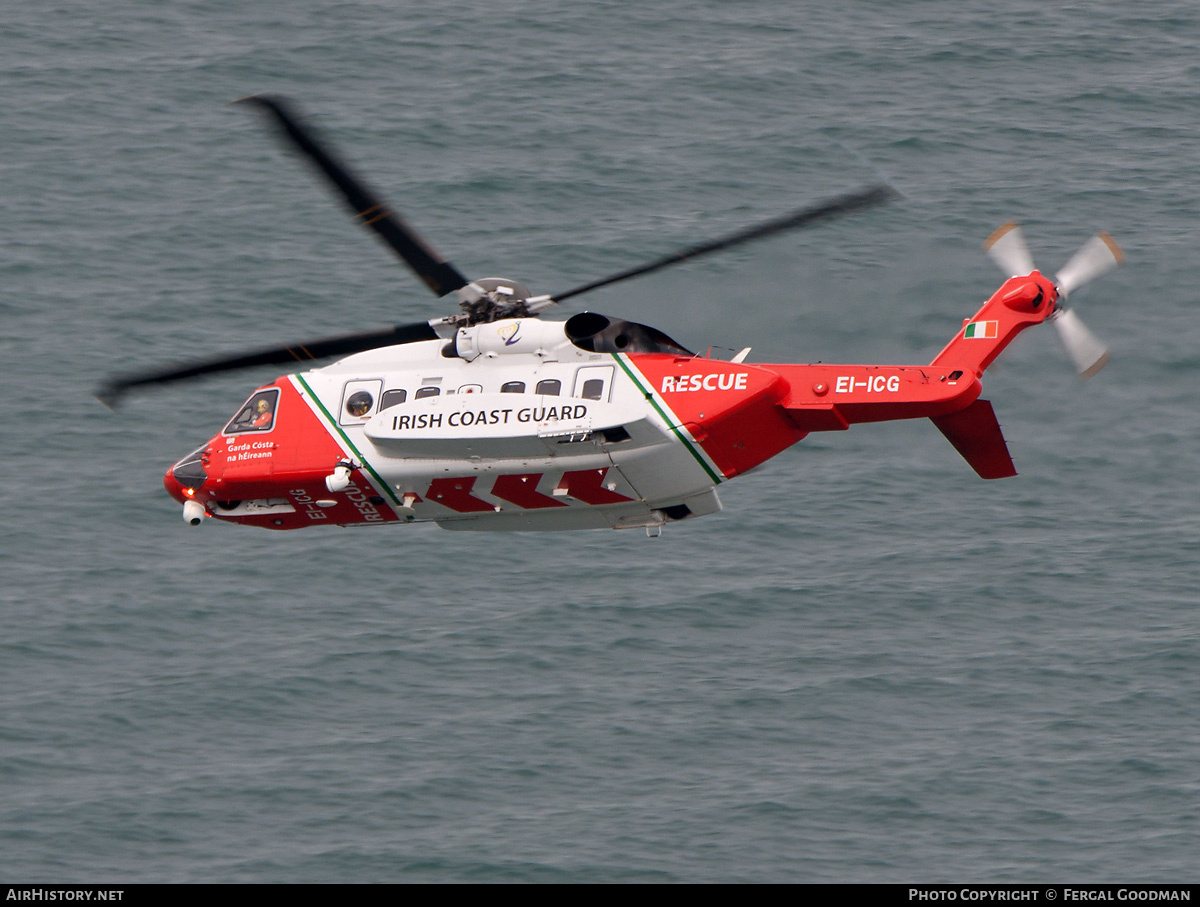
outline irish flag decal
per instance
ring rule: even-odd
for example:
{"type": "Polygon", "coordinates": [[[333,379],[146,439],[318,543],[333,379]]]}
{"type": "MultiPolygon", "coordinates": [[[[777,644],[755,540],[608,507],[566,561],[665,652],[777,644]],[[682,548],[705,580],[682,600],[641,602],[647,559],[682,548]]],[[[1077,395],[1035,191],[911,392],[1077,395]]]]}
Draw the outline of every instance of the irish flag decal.
{"type": "Polygon", "coordinates": [[[994,320],[988,321],[977,321],[968,323],[965,327],[963,335],[965,338],[994,339],[998,337],[998,322],[994,320]]]}

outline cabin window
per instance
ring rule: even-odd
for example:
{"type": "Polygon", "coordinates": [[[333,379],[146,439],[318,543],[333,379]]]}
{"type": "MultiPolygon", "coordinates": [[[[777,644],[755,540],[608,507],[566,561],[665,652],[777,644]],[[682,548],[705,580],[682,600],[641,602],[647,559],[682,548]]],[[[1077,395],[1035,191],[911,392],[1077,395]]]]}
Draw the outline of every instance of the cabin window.
{"type": "Polygon", "coordinates": [[[254,393],[224,429],[224,434],[233,434],[245,432],[269,432],[273,427],[279,399],[279,389],[269,388],[254,393]]]}
{"type": "Polygon", "coordinates": [[[383,381],[379,379],[356,379],[346,382],[343,391],[339,419],[340,425],[360,425],[368,421],[375,410],[376,403],[382,391],[383,381]]]}
{"type": "Polygon", "coordinates": [[[413,399],[420,399],[440,395],[441,391],[440,387],[434,386],[425,386],[417,390],[413,399]]]}
{"type": "Polygon", "coordinates": [[[589,379],[584,382],[581,397],[593,400],[600,400],[603,394],[605,382],[601,379],[589,379]]]}
{"type": "Polygon", "coordinates": [[[346,413],[351,416],[358,418],[365,416],[370,412],[374,402],[372,395],[368,392],[364,391],[357,391],[349,396],[346,402],[346,413]]]}
{"type": "Polygon", "coordinates": [[[557,379],[545,379],[537,383],[536,388],[536,393],[540,395],[553,396],[558,396],[561,392],[561,381],[557,379]]]}
{"type": "Polygon", "coordinates": [[[525,389],[525,383],[522,381],[509,381],[502,385],[500,392],[503,393],[524,393],[525,389]]]}
{"type": "Polygon", "coordinates": [[[381,399],[380,406],[381,411],[396,405],[406,402],[407,394],[405,389],[392,389],[384,392],[381,399]]]}

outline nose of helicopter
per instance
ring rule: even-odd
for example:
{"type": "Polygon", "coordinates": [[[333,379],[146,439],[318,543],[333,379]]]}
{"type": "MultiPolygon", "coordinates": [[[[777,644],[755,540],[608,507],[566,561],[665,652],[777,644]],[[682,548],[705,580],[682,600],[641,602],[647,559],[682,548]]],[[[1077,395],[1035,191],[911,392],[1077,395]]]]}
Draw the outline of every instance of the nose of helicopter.
{"type": "Polygon", "coordinates": [[[169,495],[180,503],[187,503],[208,479],[206,464],[209,446],[205,444],[177,462],[166,471],[163,480],[164,486],[169,495]]]}
{"type": "Polygon", "coordinates": [[[189,499],[184,491],[184,487],[175,476],[173,465],[166,472],[163,478],[163,484],[168,494],[179,503],[184,503],[189,499]]]}

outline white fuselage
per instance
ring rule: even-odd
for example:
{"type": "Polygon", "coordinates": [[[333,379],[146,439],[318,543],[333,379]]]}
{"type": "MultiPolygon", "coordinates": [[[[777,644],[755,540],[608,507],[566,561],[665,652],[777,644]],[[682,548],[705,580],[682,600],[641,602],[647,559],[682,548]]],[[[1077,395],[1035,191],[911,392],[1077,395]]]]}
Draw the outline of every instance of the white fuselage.
{"type": "Polygon", "coordinates": [[[458,332],[455,354],[443,355],[447,341],[429,341],[356,354],[327,367],[289,377],[298,391],[339,442],[346,457],[369,475],[389,506],[407,520],[433,520],[448,529],[545,529],[654,526],[665,521],[664,509],[675,515],[698,515],[718,510],[712,464],[703,464],[698,444],[681,443],[681,428],[663,407],[652,405],[625,356],[582,350],[565,337],[561,323],[524,320],[481,325],[458,332]]]}

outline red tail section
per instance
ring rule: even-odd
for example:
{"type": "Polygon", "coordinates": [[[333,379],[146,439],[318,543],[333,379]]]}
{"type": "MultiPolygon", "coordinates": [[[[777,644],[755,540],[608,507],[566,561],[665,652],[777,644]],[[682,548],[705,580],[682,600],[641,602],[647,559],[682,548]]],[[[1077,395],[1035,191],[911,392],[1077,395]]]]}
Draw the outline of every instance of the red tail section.
{"type": "MultiPolygon", "coordinates": [[[[1035,270],[1029,275],[1008,280],[935,358],[932,365],[981,374],[1022,330],[1046,320],[1055,310],[1057,291],[1053,283],[1035,270]]],[[[950,414],[932,417],[932,421],[981,477],[987,479],[1010,477],[1017,474],[1000,427],[990,402],[976,399],[971,405],[950,414]]]]}
{"type": "Polygon", "coordinates": [[[787,381],[787,390],[779,404],[796,426],[805,432],[846,429],[852,423],[929,417],[981,477],[991,479],[1017,475],[990,402],[979,400],[981,374],[1023,329],[1043,322],[1054,312],[1058,294],[1052,282],[1035,271],[1027,276],[1008,279],[928,366],[878,366],[778,365],[766,366],[787,381]]]}
{"type": "Polygon", "coordinates": [[[1045,321],[1055,310],[1058,295],[1052,282],[1036,272],[1007,280],[929,365],[746,364],[659,354],[630,354],[628,360],[645,380],[635,379],[647,397],[660,396],[681,430],[685,430],[727,479],[749,470],[813,432],[845,430],[855,423],[920,418],[930,418],[982,478],[998,478],[1017,474],[990,403],[979,400],[982,373],[1022,330],[1045,321]]]}

